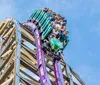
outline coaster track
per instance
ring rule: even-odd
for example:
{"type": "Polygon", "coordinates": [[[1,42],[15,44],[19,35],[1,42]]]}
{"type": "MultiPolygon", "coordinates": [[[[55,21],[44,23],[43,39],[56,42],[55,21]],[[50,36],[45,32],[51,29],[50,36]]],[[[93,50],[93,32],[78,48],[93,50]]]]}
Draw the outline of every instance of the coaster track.
{"type": "Polygon", "coordinates": [[[54,57],[50,54],[45,54],[43,50],[41,48],[41,41],[39,31],[37,25],[34,24],[30,22],[24,23],[24,25],[14,19],[10,18],[0,23],[0,85],[38,85],[74,85],[78,85],[77,81],[78,83],[79,81],[80,85],[85,85],[84,83],[79,77],[73,70],[71,67],[66,64],[63,58],[62,56],[60,60],[54,60],[54,57]],[[76,78],[77,82],[74,81],[72,77],[73,76],[76,78]],[[60,66],[61,63],[61,68],[60,66]]]}

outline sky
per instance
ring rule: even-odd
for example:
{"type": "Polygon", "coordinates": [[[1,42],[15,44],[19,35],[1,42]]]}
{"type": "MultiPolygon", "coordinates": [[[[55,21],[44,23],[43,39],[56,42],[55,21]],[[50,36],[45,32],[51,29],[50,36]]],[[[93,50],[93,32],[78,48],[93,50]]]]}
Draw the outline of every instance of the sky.
{"type": "Polygon", "coordinates": [[[47,7],[60,14],[66,18],[68,22],[67,25],[67,30],[69,31],[69,35],[70,41],[64,52],[65,59],[67,63],[68,64],[76,71],[86,84],[87,85],[100,85],[99,79],[100,75],[100,36],[100,0],[0,0],[0,21],[2,21],[10,17],[14,18],[21,22],[23,22],[27,21],[34,10],[42,8],[47,7]]]}

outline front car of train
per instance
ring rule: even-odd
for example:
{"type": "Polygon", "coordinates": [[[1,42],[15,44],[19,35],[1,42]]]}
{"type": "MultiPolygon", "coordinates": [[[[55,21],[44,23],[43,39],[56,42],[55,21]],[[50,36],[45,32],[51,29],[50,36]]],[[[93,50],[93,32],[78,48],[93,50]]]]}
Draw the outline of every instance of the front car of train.
{"type": "MultiPolygon", "coordinates": [[[[45,8],[43,9],[35,10],[31,16],[30,19],[30,21],[35,22],[38,26],[40,30],[41,35],[41,39],[43,43],[43,48],[45,48],[52,52],[53,53],[54,53],[56,54],[54,55],[60,54],[56,52],[60,52],[62,53],[64,49],[67,45],[69,41],[68,32],[66,28],[67,20],[59,14],[57,14],[51,10],[47,8],[45,8]]],[[[58,55],[59,56],[61,55],[58,55]]]]}

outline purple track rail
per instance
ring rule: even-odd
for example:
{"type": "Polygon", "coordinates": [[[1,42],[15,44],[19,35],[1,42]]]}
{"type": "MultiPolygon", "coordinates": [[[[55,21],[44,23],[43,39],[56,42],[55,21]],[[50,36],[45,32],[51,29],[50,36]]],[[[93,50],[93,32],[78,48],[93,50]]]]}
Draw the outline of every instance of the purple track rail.
{"type": "MultiPolygon", "coordinates": [[[[38,62],[38,69],[41,83],[41,85],[52,85],[47,75],[46,65],[45,62],[44,53],[42,49],[41,50],[41,46],[40,35],[36,26],[31,22],[27,22],[23,24],[26,25],[30,27],[31,29],[32,27],[32,32],[34,35],[36,40],[36,44],[37,50],[36,49],[37,54],[36,52],[37,55],[36,55],[38,62]]],[[[56,85],[65,85],[62,73],[62,70],[61,69],[59,60],[55,60],[54,63],[54,71],[56,79],[56,85]]]]}
{"type": "Polygon", "coordinates": [[[54,63],[54,71],[56,79],[56,85],[65,85],[62,72],[60,65],[60,61],[59,60],[55,60],[54,63]]]}
{"type": "Polygon", "coordinates": [[[32,28],[32,33],[34,34],[36,41],[36,45],[37,49],[36,53],[37,51],[36,55],[38,63],[38,69],[41,83],[41,85],[52,85],[47,75],[46,67],[45,62],[44,53],[42,49],[41,48],[41,44],[40,37],[37,27],[31,22],[27,22],[23,24],[26,25],[32,28]]]}

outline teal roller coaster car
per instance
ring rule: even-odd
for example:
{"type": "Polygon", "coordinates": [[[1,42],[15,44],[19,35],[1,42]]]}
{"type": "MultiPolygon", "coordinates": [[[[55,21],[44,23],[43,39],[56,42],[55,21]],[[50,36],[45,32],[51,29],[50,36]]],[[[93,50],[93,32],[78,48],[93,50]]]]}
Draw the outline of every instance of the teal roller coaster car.
{"type": "Polygon", "coordinates": [[[49,48],[55,51],[59,50],[60,49],[64,49],[66,46],[68,42],[68,38],[66,43],[64,46],[62,41],[57,39],[58,38],[50,38],[49,37],[50,33],[52,33],[53,28],[54,29],[51,23],[52,19],[53,18],[50,18],[46,12],[40,9],[39,10],[35,10],[31,16],[30,19],[33,19],[37,21],[41,28],[40,27],[42,34],[41,36],[42,40],[45,39],[49,38],[49,39],[50,46],[52,48],[49,48]]]}

